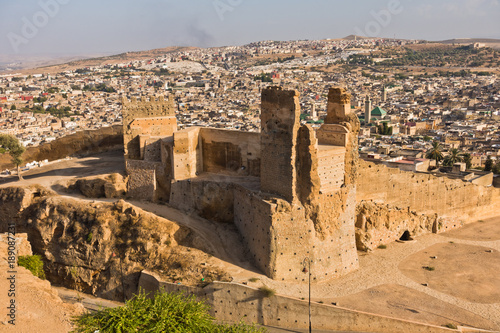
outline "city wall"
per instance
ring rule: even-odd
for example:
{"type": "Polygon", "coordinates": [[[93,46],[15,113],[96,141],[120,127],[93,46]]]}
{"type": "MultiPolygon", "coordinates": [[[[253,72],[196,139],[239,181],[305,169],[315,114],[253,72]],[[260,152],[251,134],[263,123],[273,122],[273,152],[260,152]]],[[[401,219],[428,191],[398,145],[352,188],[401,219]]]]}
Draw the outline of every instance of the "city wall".
{"type": "Polygon", "coordinates": [[[493,187],[486,187],[469,183],[462,180],[404,171],[364,161],[360,161],[358,184],[356,196],[357,206],[356,235],[358,248],[366,250],[397,240],[407,231],[412,235],[417,235],[430,232],[438,233],[460,227],[467,223],[500,215],[500,189],[493,187]]]}
{"type": "MultiPolygon", "coordinates": [[[[96,130],[86,130],[75,133],[41,145],[37,147],[29,147],[23,155],[23,163],[29,163],[35,161],[42,161],[46,159],[50,161],[58,160],[68,156],[83,155],[108,151],[123,149],[123,133],[121,124],[116,126],[106,127],[96,130]]],[[[0,171],[9,168],[14,168],[15,166],[11,161],[10,155],[6,154],[0,154],[0,171]]]]}
{"type": "MultiPolygon", "coordinates": [[[[277,295],[268,297],[260,290],[243,285],[232,283],[214,282],[202,288],[186,286],[163,282],[153,273],[143,271],[139,280],[139,288],[152,295],[159,290],[166,292],[182,292],[196,295],[200,299],[204,299],[211,308],[210,312],[217,320],[225,322],[237,322],[256,323],[264,325],[294,329],[305,329],[309,328],[308,319],[308,301],[277,295]]],[[[458,332],[456,330],[366,313],[330,305],[326,305],[314,302],[311,304],[312,322],[313,330],[357,331],[366,332],[394,333],[405,332],[437,333],[458,332]]],[[[307,277],[307,273],[302,273],[303,276],[307,277]]]]}

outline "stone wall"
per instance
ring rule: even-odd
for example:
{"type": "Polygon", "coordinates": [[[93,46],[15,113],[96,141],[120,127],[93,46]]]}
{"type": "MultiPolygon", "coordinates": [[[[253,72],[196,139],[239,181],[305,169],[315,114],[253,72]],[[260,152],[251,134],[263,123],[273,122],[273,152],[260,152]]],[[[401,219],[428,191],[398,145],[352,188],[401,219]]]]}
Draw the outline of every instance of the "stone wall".
{"type": "MultiPolygon", "coordinates": [[[[42,161],[46,159],[52,161],[62,159],[68,156],[83,155],[97,153],[106,151],[123,149],[123,129],[121,125],[106,127],[96,130],[88,130],[80,131],[74,134],[63,137],[48,143],[43,144],[37,147],[28,147],[22,158],[24,163],[30,163],[34,161],[42,161]]],[[[14,168],[15,166],[11,161],[10,155],[6,154],[0,154],[0,171],[9,168],[14,168]]]]}
{"type": "Polygon", "coordinates": [[[178,180],[184,180],[196,177],[203,169],[201,144],[199,135],[200,131],[200,128],[190,128],[185,130],[179,131],[174,133],[173,154],[172,163],[173,175],[173,179],[178,180]]]}
{"type": "Polygon", "coordinates": [[[206,128],[202,128],[200,133],[202,142],[203,171],[213,173],[223,173],[236,174],[242,176],[251,176],[260,177],[260,137],[259,133],[245,132],[206,128]]]}
{"type": "Polygon", "coordinates": [[[364,161],[360,164],[356,199],[358,207],[357,214],[356,235],[359,248],[365,250],[374,248],[381,244],[386,244],[400,238],[405,231],[409,231],[411,235],[416,235],[429,232],[438,233],[460,227],[466,223],[499,215],[500,209],[500,189],[472,184],[458,179],[452,179],[425,174],[408,172],[364,161]]]}
{"type": "Polygon", "coordinates": [[[295,196],[296,176],[296,153],[295,148],[300,122],[300,106],[297,91],[285,91],[278,87],[274,87],[263,90],[261,102],[261,191],[271,193],[282,197],[289,201],[293,201],[295,196]]]}
{"type": "MultiPolygon", "coordinates": [[[[153,273],[143,271],[139,280],[139,288],[152,295],[162,288],[166,292],[181,292],[195,295],[206,302],[210,307],[210,312],[217,320],[225,322],[243,322],[293,329],[305,329],[309,328],[308,313],[308,302],[294,298],[277,295],[268,297],[260,290],[243,285],[232,283],[214,282],[202,288],[191,287],[163,282],[153,273]]],[[[313,302],[311,306],[312,320],[312,330],[356,331],[363,332],[398,333],[403,332],[426,333],[439,333],[458,332],[456,330],[367,313],[330,305],[326,305],[313,302]]],[[[481,330],[472,330],[469,332],[478,332],[481,330]]]]}
{"type": "Polygon", "coordinates": [[[156,170],[161,167],[160,163],[142,161],[138,160],[126,160],[126,171],[129,176],[128,185],[128,196],[137,199],[155,201],[157,200],[157,195],[156,191],[157,187],[156,170]]]}

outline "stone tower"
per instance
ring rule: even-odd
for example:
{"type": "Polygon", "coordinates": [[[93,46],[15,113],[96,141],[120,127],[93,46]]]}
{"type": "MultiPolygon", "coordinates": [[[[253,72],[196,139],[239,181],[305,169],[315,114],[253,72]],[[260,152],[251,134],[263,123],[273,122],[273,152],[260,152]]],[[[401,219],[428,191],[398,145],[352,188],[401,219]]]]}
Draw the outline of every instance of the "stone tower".
{"type": "Polygon", "coordinates": [[[159,139],[172,135],[177,129],[177,121],[175,115],[175,108],[173,98],[165,99],[164,96],[146,98],[144,95],[140,100],[132,96],[131,101],[125,98],[122,101],[125,158],[137,160],[144,159],[145,140],[156,137],[159,139]]]}
{"type": "Polygon", "coordinates": [[[365,102],[365,125],[370,124],[371,122],[371,118],[372,104],[371,100],[369,96],[367,96],[365,102]]]}
{"type": "Polygon", "coordinates": [[[263,89],[262,96],[261,129],[261,170],[260,193],[240,188],[234,192],[235,209],[234,220],[257,266],[268,276],[274,279],[286,281],[305,281],[307,276],[302,272],[304,258],[312,260],[311,272],[313,281],[327,280],[344,275],[359,267],[355,239],[354,221],[355,213],[355,183],[357,159],[357,134],[359,130],[359,120],[351,111],[350,96],[344,89],[332,88],[329,93],[328,112],[324,125],[317,131],[308,125],[299,126],[300,106],[297,92],[283,90],[277,87],[263,89]]]}

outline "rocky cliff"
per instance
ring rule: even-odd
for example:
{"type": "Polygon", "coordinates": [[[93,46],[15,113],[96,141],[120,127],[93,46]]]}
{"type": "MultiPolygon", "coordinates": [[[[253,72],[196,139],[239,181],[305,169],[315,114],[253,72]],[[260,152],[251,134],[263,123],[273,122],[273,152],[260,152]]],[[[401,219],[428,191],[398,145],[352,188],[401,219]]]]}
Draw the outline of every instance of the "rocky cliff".
{"type": "Polygon", "coordinates": [[[42,188],[32,187],[30,188],[10,188],[0,189],[0,232],[6,232],[8,223],[12,221],[16,223],[17,232],[27,232],[34,253],[43,255],[47,279],[53,283],[104,298],[122,300],[122,283],[129,299],[135,291],[140,273],[143,269],[153,270],[168,280],[194,284],[204,281],[229,281],[230,277],[223,271],[207,262],[211,255],[194,248],[194,244],[203,250],[197,235],[189,229],[136,208],[122,201],[114,203],[93,203],[62,198],[42,188]]]}

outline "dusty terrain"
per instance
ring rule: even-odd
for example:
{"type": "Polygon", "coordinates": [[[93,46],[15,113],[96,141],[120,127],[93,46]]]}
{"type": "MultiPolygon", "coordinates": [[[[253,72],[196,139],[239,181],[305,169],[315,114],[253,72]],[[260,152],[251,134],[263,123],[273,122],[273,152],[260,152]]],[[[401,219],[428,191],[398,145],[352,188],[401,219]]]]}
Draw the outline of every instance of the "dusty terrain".
{"type": "MultiPolygon", "coordinates": [[[[418,237],[413,241],[389,244],[386,249],[378,249],[369,253],[359,252],[360,269],[343,278],[312,286],[312,299],[326,304],[335,303],[343,307],[437,325],[456,324],[494,330],[500,330],[500,283],[497,276],[500,266],[500,217],[470,224],[462,229],[442,234],[429,234],[418,237]],[[434,267],[432,271],[422,267],[434,267]]],[[[128,202],[128,203],[191,229],[202,239],[213,254],[214,263],[230,274],[236,282],[244,282],[251,286],[259,287],[263,284],[276,290],[279,294],[307,299],[307,284],[286,284],[271,280],[261,274],[247,261],[240,239],[235,230],[223,225],[192,216],[188,216],[165,205],[142,202],[128,202]]],[[[62,192],[63,185],[77,178],[92,176],[101,176],[123,170],[123,159],[119,153],[108,153],[80,159],[67,160],[27,172],[23,181],[19,182],[14,179],[6,179],[0,187],[39,184],[56,191],[67,198],[84,202],[113,202],[117,199],[89,199],[77,194],[62,192]]]]}
{"type": "MultiPolygon", "coordinates": [[[[67,332],[71,330],[72,326],[70,321],[72,316],[79,314],[84,310],[82,306],[63,303],[55,290],[51,288],[50,283],[39,279],[33,276],[31,272],[22,267],[17,267],[16,272],[16,284],[15,282],[16,295],[15,300],[17,305],[16,314],[15,326],[10,325],[8,321],[12,319],[7,317],[6,309],[1,311],[0,318],[0,332],[33,333],[33,332],[42,333],[67,332]]],[[[0,304],[2,304],[2,308],[7,307],[11,299],[8,295],[7,291],[10,287],[10,283],[7,279],[9,268],[7,262],[7,245],[4,241],[0,241],[0,304]]],[[[28,253],[19,253],[25,255],[28,253]]]]}

